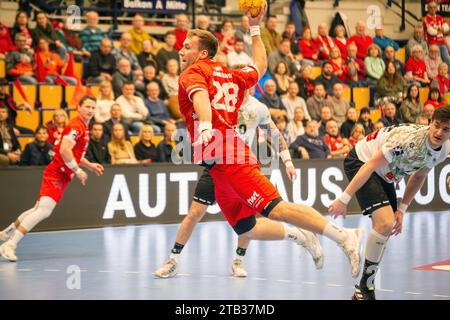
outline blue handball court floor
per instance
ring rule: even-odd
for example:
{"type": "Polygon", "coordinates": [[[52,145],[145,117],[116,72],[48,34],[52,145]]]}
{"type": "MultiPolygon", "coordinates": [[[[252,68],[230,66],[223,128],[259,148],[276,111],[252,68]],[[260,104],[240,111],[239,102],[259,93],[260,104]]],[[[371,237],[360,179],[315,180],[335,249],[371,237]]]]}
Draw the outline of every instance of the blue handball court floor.
{"type": "MultiPolygon", "coordinates": [[[[355,281],[351,277],[347,259],[337,246],[329,240],[321,238],[325,254],[325,267],[317,272],[307,252],[302,248],[289,241],[265,242],[254,241],[250,244],[245,261],[248,278],[237,278],[230,277],[230,267],[236,245],[236,236],[225,222],[209,222],[199,224],[181,255],[178,276],[170,279],[156,279],[151,272],[158,268],[167,257],[174,241],[178,225],[146,225],[57,232],[30,233],[21,243],[17,251],[20,260],[15,264],[0,260],[0,299],[154,299],[163,300],[200,299],[251,300],[306,299],[350,299],[355,281]]],[[[390,238],[376,283],[378,299],[413,299],[450,300],[450,212],[414,212],[405,216],[404,231],[400,236],[390,238]]],[[[368,232],[370,228],[370,219],[360,216],[350,216],[346,220],[338,219],[336,223],[350,227],[362,226],[368,232]]]]}

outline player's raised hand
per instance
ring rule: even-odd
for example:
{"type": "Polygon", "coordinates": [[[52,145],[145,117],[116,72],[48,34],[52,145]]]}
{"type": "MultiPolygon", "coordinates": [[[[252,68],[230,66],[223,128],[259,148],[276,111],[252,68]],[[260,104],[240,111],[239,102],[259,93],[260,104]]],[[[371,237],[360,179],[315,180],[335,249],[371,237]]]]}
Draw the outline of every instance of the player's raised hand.
{"type": "Polygon", "coordinates": [[[286,169],[286,173],[290,180],[290,181],[294,181],[297,177],[297,176],[296,172],[295,167],[291,166],[287,166],[286,169]]]}
{"type": "Polygon", "coordinates": [[[391,235],[395,235],[395,236],[401,233],[402,232],[403,220],[403,212],[398,210],[397,210],[394,215],[395,220],[394,223],[393,229],[391,233],[391,235]]]}
{"type": "Polygon", "coordinates": [[[345,204],[338,198],[329,206],[328,211],[335,219],[340,215],[341,215],[345,218],[346,217],[347,209],[347,205],[345,204]]]}
{"type": "Polygon", "coordinates": [[[259,15],[255,17],[252,17],[249,11],[245,14],[248,16],[249,20],[249,25],[252,26],[259,26],[264,19],[267,12],[267,4],[265,4],[261,9],[259,15]]]}
{"type": "Polygon", "coordinates": [[[83,186],[87,185],[86,184],[86,180],[87,182],[88,177],[87,173],[81,169],[80,169],[78,173],[76,175],[77,177],[80,181],[83,186]]]}

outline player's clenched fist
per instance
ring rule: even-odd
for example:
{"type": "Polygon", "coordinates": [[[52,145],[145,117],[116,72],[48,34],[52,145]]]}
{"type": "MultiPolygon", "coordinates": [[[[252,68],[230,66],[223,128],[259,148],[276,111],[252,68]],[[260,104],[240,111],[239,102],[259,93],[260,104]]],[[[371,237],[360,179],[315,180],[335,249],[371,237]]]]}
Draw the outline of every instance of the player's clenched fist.
{"type": "Polygon", "coordinates": [[[199,138],[194,142],[193,146],[204,145],[206,146],[211,140],[212,138],[212,123],[207,121],[201,121],[199,125],[198,129],[200,133],[199,138]]]}

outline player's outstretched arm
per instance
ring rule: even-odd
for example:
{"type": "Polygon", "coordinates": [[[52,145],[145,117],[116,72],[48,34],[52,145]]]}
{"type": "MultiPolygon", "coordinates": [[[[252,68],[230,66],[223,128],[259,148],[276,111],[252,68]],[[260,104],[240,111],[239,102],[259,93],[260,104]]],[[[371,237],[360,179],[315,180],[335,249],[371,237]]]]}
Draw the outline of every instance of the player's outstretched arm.
{"type": "Polygon", "coordinates": [[[286,169],[286,173],[291,181],[295,180],[297,178],[295,168],[292,161],[288,146],[285,140],[273,121],[269,122],[269,126],[268,139],[270,144],[271,137],[277,138],[279,143],[279,153],[280,157],[285,165],[286,169]]]}
{"type": "Polygon", "coordinates": [[[79,166],[75,160],[72,150],[74,146],[74,142],[71,140],[66,136],[64,136],[61,142],[60,153],[62,158],[65,163],[66,166],[73,171],[82,184],[84,186],[88,177],[86,173],[79,166]]]}
{"type": "Polygon", "coordinates": [[[197,141],[194,142],[194,145],[207,144],[211,140],[212,136],[212,115],[211,102],[209,98],[209,94],[205,91],[201,90],[193,93],[192,99],[194,110],[198,117],[199,121],[199,133],[200,135],[197,141]]]}
{"type": "Polygon", "coordinates": [[[371,160],[367,162],[362,166],[354,177],[349,184],[345,190],[329,207],[328,212],[334,217],[341,215],[345,217],[347,209],[347,205],[350,201],[352,196],[366,183],[371,175],[376,169],[389,165],[386,159],[381,151],[378,151],[375,155],[371,160]]]}
{"type": "Polygon", "coordinates": [[[259,73],[259,78],[263,77],[266,72],[268,64],[267,57],[267,53],[260,34],[260,25],[263,20],[265,16],[267,11],[267,7],[264,7],[260,12],[258,16],[254,18],[248,12],[247,14],[249,21],[250,27],[250,31],[252,38],[252,51],[254,63],[259,73]]]}
{"type": "Polygon", "coordinates": [[[102,175],[104,171],[104,167],[101,164],[95,163],[90,162],[90,161],[83,157],[80,162],[80,165],[85,168],[96,174],[98,176],[102,175]]]}

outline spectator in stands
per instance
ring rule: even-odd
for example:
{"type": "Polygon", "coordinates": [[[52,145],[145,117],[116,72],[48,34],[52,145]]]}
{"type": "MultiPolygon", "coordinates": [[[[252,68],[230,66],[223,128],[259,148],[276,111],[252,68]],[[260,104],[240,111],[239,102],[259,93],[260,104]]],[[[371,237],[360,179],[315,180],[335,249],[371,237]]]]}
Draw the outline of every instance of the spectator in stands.
{"type": "Polygon", "coordinates": [[[188,17],[184,14],[180,14],[176,16],[176,27],[174,31],[176,35],[176,41],[175,46],[174,46],[177,51],[180,51],[186,38],[187,34],[189,30],[188,21],[188,17]]]}
{"type": "Polygon", "coordinates": [[[399,109],[400,116],[405,123],[414,123],[417,116],[421,114],[423,110],[423,106],[420,101],[419,92],[419,87],[415,84],[413,84],[408,87],[407,91],[406,98],[402,103],[399,109]]]}
{"type": "Polygon", "coordinates": [[[319,48],[314,40],[312,40],[312,35],[311,31],[309,27],[305,27],[302,31],[302,37],[299,41],[299,45],[300,51],[303,57],[303,64],[305,64],[313,66],[316,64],[319,59],[319,48]]]}
{"type": "Polygon", "coordinates": [[[433,105],[429,104],[425,104],[423,110],[423,112],[422,116],[428,120],[428,124],[430,124],[432,119],[433,114],[435,109],[433,105]]]}
{"type": "Polygon", "coordinates": [[[143,70],[146,66],[150,65],[154,66],[156,69],[158,66],[158,64],[156,60],[156,56],[154,56],[152,52],[153,50],[152,42],[150,40],[146,40],[142,42],[142,49],[141,53],[138,54],[137,57],[139,64],[143,70]]]}
{"type": "Polygon", "coordinates": [[[49,136],[48,132],[46,128],[42,126],[37,128],[35,136],[35,141],[28,143],[25,148],[21,156],[20,163],[21,166],[46,166],[52,161],[53,155],[52,150],[53,146],[48,141],[49,136]]]}
{"type": "Polygon", "coordinates": [[[437,87],[440,91],[441,95],[446,96],[444,95],[448,92],[450,85],[450,79],[448,75],[448,67],[445,63],[441,63],[438,68],[438,75],[432,80],[431,87],[432,88],[437,87]]]}
{"type": "Polygon", "coordinates": [[[362,107],[360,111],[360,116],[358,120],[358,123],[362,124],[364,128],[365,134],[368,135],[374,131],[374,126],[370,118],[370,109],[367,107],[362,107]]]}
{"type": "Polygon", "coordinates": [[[158,52],[155,59],[156,59],[158,66],[158,70],[163,72],[167,72],[167,62],[172,59],[176,60],[179,64],[180,59],[179,55],[178,50],[174,47],[177,41],[177,37],[175,31],[170,31],[166,33],[164,45],[162,47],[158,52]]]}
{"type": "Polygon", "coordinates": [[[67,76],[62,75],[61,73],[64,63],[61,59],[59,55],[54,52],[50,50],[48,42],[46,38],[40,38],[38,42],[38,46],[39,50],[36,55],[36,59],[41,59],[46,75],[45,79],[45,83],[50,84],[55,84],[55,80],[62,79],[70,85],[76,85],[77,81],[75,78],[67,76]]]}
{"type": "Polygon", "coordinates": [[[379,24],[375,27],[375,36],[373,39],[373,43],[376,44],[384,53],[388,46],[394,47],[394,51],[397,51],[399,49],[399,45],[392,39],[384,35],[384,29],[383,25],[379,24]]]}
{"type": "Polygon", "coordinates": [[[277,31],[277,19],[275,15],[270,15],[267,19],[265,27],[261,29],[261,37],[265,47],[268,55],[273,52],[277,50],[282,39],[281,35],[277,31]]]}
{"type": "Polygon", "coordinates": [[[15,22],[13,27],[11,30],[11,37],[13,41],[16,37],[16,34],[20,33],[25,35],[26,39],[25,48],[31,50],[34,54],[33,45],[32,32],[29,27],[28,22],[29,24],[29,18],[27,12],[23,11],[18,11],[15,18],[15,22]]]}
{"type": "Polygon", "coordinates": [[[171,123],[176,124],[175,120],[171,118],[167,107],[164,103],[159,97],[160,91],[158,83],[154,82],[150,82],[147,86],[147,95],[145,99],[144,98],[144,103],[149,112],[148,115],[148,119],[152,124],[153,130],[156,134],[160,134],[163,131],[164,127],[167,123],[171,123]]]}
{"type": "Polygon", "coordinates": [[[111,107],[111,118],[107,121],[103,123],[104,131],[104,139],[105,141],[109,141],[111,137],[112,133],[112,128],[114,124],[119,123],[124,127],[125,131],[125,138],[126,140],[130,140],[129,132],[129,128],[128,126],[124,121],[122,117],[122,109],[120,105],[116,103],[114,103],[111,107]]]}
{"type": "Polygon", "coordinates": [[[293,78],[290,76],[290,72],[287,65],[284,61],[280,61],[277,65],[274,71],[275,71],[273,76],[275,83],[276,81],[277,89],[277,93],[280,97],[284,95],[288,92],[289,86],[290,83],[293,82],[293,78]]]}
{"type": "Polygon", "coordinates": [[[40,40],[42,39],[46,40],[48,46],[58,54],[60,58],[60,60],[64,60],[66,57],[67,51],[64,46],[64,45],[58,38],[56,32],[47,17],[46,12],[38,12],[36,15],[36,27],[32,32],[33,44],[41,50],[40,45],[40,40]]]}
{"type": "Polygon", "coordinates": [[[154,132],[153,131],[153,127],[150,125],[144,125],[141,129],[139,135],[139,142],[134,146],[134,150],[136,158],[139,162],[144,163],[148,163],[159,162],[159,154],[158,150],[155,145],[152,141],[154,132]]]}
{"type": "Polygon", "coordinates": [[[345,72],[346,78],[346,82],[351,88],[356,87],[363,87],[367,86],[365,79],[367,75],[365,68],[365,65],[363,60],[357,57],[357,47],[353,42],[349,42],[347,49],[346,67],[345,72]]]}
{"type": "Polygon", "coordinates": [[[388,102],[392,102],[399,105],[402,102],[405,95],[404,94],[407,84],[401,75],[393,62],[388,62],[384,74],[378,81],[375,91],[375,98],[378,103],[386,104],[388,102]]]}
{"type": "Polygon", "coordinates": [[[291,52],[295,55],[299,53],[300,53],[299,47],[298,44],[298,39],[296,39],[295,31],[296,31],[294,22],[288,21],[285,26],[285,29],[282,35],[282,39],[286,39],[290,40],[290,46],[291,52]]]}
{"type": "Polygon", "coordinates": [[[383,121],[382,123],[381,119],[377,120],[374,124],[374,131],[376,131],[385,127],[383,121]]]}
{"type": "Polygon", "coordinates": [[[346,157],[348,153],[352,148],[350,144],[347,139],[342,137],[339,133],[339,129],[338,124],[335,120],[329,120],[326,125],[326,133],[323,139],[327,145],[330,151],[331,158],[342,158],[346,157]]]}
{"type": "Polygon", "coordinates": [[[144,41],[151,41],[153,47],[158,44],[155,38],[151,36],[145,31],[144,26],[144,19],[140,13],[136,13],[132,20],[132,28],[128,32],[131,36],[130,50],[135,56],[139,55],[142,51],[142,46],[144,41]]]}
{"type": "Polygon", "coordinates": [[[282,102],[286,109],[287,114],[286,115],[289,122],[294,119],[295,113],[295,109],[299,107],[303,109],[303,117],[310,121],[310,118],[305,101],[302,97],[298,96],[299,90],[298,84],[295,82],[290,82],[289,85],[287,95],[282,98],[282,102]]]}
{"type": "Polygon", "coordinates": [[[405,79],[411,82],[413,82],[422,87],[425,87],[429,85],[430,81],[427,74],[426,66],[425,62],[422,57],[423,56],[422,47],[418,45],[412,48],[412,52],[413,56],[409,58],[406,63],[405,70],[406,70],[405,79]]]}
{"type": "Polygon", "coordinates": [[[122,118],[134,133],[138,133],[141,128],[146,120],[148,116],[148,110],[145,106],[143,99],[140,97],[135,95],[135,88],[134,83],[128,82],[123,84],[122,91],[122,95],[116,99],[116,103],[120,105],[122,110],[122,118]]]}
{"type": "Polygon", "coordinates": [[[144,84],[146,89],[148,85],[151,82],[156,82],[159,86],[160,91],[160,95],[159,98],[164,101],[165,105],[167,105],[168,101],[168,95],[163,86],[161,80],[159,80],[156,76],[156,68],[150,65],[151,66],[146,66],[144,69],[144,84]]]}
{"type": "Polygon", "coordinates": [[[100,89],[97,97],[95,113],[95,121],[102,124],[111,119],[111,107],[115,102],[114,97],[114,93],[112,89],[112,84],[108,81],[103,81],[100,85],[100,89]]]}
{"type": "Polygon", "coordinates": [[[21,83],[28,84],[37,84],[37,80],[34,76],[33,68],[34,64],[34,56],[32,51],[26,47],[26,35],[21,33],[16,33],[15,40],[16,50],[11,51],[7,54],[6,61],[6,71],[11,80],[15,80],[18,79],[21,83]]]}
{"type": "Polygon", "coordinates": [[[279,132],[283,138],[286,142],[287,145],[289,145],[291,141],[290,138],[289,134],[287,130],[287,120],[285,116],[281,116],[276,119],[275,120],[275,124],[279,132]]]}
{"type": "Polygon", "coordinates": [[[439,88],[434,87],[429,90],[428,100],[423,104],[431,104],[433,105],[435,109],[441,106],[445,105],[444,99],[443,98],[440,92],[439,88]]]}
{"type": "Polygon", "coordinates": [[[12,41],[9,28],[7,26],[0,22],[0,60],[4,60],[8,52],[13,49],[13,41],[12,41]]]}
{"type": "Polygon", "coordinates": [[[421,125],[429,125],[429,123],[428,119],[423,116],[419,116],[418,118],[417,116],[416,124],[421,125]]]}
{"type": "Polygon", "coordinates": [[[102,123],[94,122],[90,130],[90,138],[87,151],[85,157],[88,160],[93,163],[106,164],[111,164],[111,157],[108,150],[108,146],[103,134],[104,131],[102,123]]]}
{"type": "Polygon", "coordinates": [[[303,135],[305,131],[305,127],[308,120],[308,119],[305,118],[305,115],[303,107],[299,106],[297,107],[296,107],[294,111],[294,115],[293,119],[288,122],[287,127],[287,132],[289,136],[289,141],[292,141],[291,142],[295,141],[298,136],[303,135]]]}
{"type": "Polygon", "coordinates": [[[324,141],[319,135],[318,126],[318,122],[312,120],[307,123],[304,135],[298,136],[294,142],[290,144],[289,148],[293,154],[294,158],[300,158],[305,160],[312,159],[323,159],[331,157],[329,148],[324,141]]]}
{"type": "Polygon", "coordinates": [[[321,82],[317,82],[314,86],[314,94],[306,101],[308,112],[312,120],[320,121],[320,110],[325,106],[332,107],[332,103],[330,98],[328,97],[326,92],[325,87],[321,82]]]}
{"type": "Polygon", "coordinates": [[[244,42],[244,52],[250,57],[252,57],[252,41],[250,33],[249,18],[245,15],[244,14],[241,18],[241,22],[239,26],[236,30],[235,35],[236,39],[242,39],[244,42]]]}
{"type": "Polygon", "coordinates": [[[124,58],[125,59],[126,59],[130,62],[133,72],[138,76],[142,74],[142,70],[138,60],[136,56],[131,50],[131,44],[132,38],[130,34],[128,33],[124,33],[121,35],[120,42],[120,46],[119,48],[113,47],[112,52],[117,62],[124,58]]]}
{"type": "Polygon", "coordinates": [[[268,67],[269,71],[272,75],[275,73],[275,69],[280,61],[285,62],[289,70],[290,74],[295,74],[296,70],[295,62],[295,58],[290,49],[290,41],[287,39],[283,39],[280,43],[278,48],[268,55],[268,67]]]}
{"type": "Polygon", "coordinates": [[[298,95],[306,101],[307,99],[313,95],[314,89],[314,84],[311,78],[310,77],[312,71],[312,67],[309,65],[304,65],[301,70],[300,72],[300,76],[296,77],[296,80],[295,80],[298,85],[299,89],[299,91],[298,95]]]}
{"type": "Polygon", "coordinates": [[[129,82],[135,84],[135,88],[139,91],[144,90],[144,85],[143,81],[139,80],[135,73],[132,72],[131,67],[130,61],[122,57],[118,62],[118,66],[117,71],[113,74],[113,78],[112,82],[114,94],[116,97],[121,95],[123,84],[129,82]]]}
{"type": "Polygon", "coordinates": [[[230,52],[234,50],[235,37],[234,33],[235,33],[233,26],[233,22],[232,21],[228,19],[224,19],[221,25],[220,32],[216,32],[216,37],[218,38],[219,42],[219,46],[218,53],[222,52],[225,56],[230,52]]]}
{"type": "Polygon", "coordinates": [[[319,23],[318,28],[318,32],[317,36],[315,40],[316,44],[319,49],[319,60],[329,60],[330,58],[330,51],[335,45],[333,39],[329,36],[328,35],[328,28],[327,24],[322,22],[323,23],[319,23]]]}
{"type": "Polygon", "coordinates": [[[86,20],[87,26],[80,32],[79,36],[82,42],[84,48],[91,53],[97,51],[100,46],[102,38],[107,38],[107,36],[98,26],[99,18],[97,12],[93,11],[86,12],[86,20]]]}
{"type": "Polygon", "coordinates": [[[397,114],[397,108],[395,104],[391,102],[388,102],[384,107],[384,116],[379,120],[383,123],[384,127],[386,127],[394,125],[398,125],[403,122],[399,116],[397,114]]]}
{"type": "Polygon", "coordinates": [[[175,148],[176,144],[174,137],[176,130],[176,126],[172,123],[167,123],[164,128],[164,139],[158,144],[157,149],[159,154],[159,158],[161,162],[172,162],[172,150],[175,148]]]}
{"type": "Polygon", "coordinates": [[[211,26],[209,17],[204,15],[200,15],[198,16],[197,17],[197,23],[196,27],[201,30],[208,31],[212,33],[213,34],[215,34],[215,32],[211,26]]]}
{"type": "Polygon", "coordinates": [[[402,76],[405,74],[405,67],[403,63],[399,60],[395,58],[395,51],[393,46],[389,45],[384,49],[384,59],[385,65],[387,65],[389,61],[390,62],[394,63],[398,73],[402,76]]]}
{"type": "Polygon", "coordinates": [[[113,81],[113,75],[116,71],[116,60],[112,52],[112,41],[107,38],[103,38],[100,43],[100,48],[96,51],[92,52],[88,65],[87,70],[87,84],[97,84],[101,83],[105,81],[113,81]]]}
{"type": "Polygon", "coordinates": [[[349,43],[354,42],[357,47],[357,56],[359,59],[364,60],[368,54],[369,52],[369,48],[373,43],[373,39],[369,36],[365,34],[365,23],[362,21],[358,21],[356,24],[355,29],[356,33],[351,37],[349,39],[349,43]]]}
{"type": "Polygon", "coordinates": [[[8,115],[7,121],[9,125],[13,127],[13,129],[17,135],[22,134],[34,134],[34,131],[29,128],[20,127],[16,125],[17,111],[20,110],[24,110],[30,113],[32,110],[29,104],[25,102],[20,103],[16,104],[12,96],[7,93],[5,86],[0,86],[0,106],[5,106],[8,110],[8,115]]]}
{"type": "Polygon", "coordinates": [[[334,43],[339,49],[340,50],[342,59],[346,60],[347,56],[347,48],[350,42],[349,41],[346,37],[346,32],[344,26],[340,25],[335,26],[335,33],[336,37],[333,39],[334,43]]]}
{"type": "Polygon", "coordinates": [[[422,25],[416,25],[414,31],[413,37],[408,40],[406,47],[406,60],[411,57],[412,57],[412,48],[417,45],[421,45],[424,55],[427,56],[428,54],[428,45],[424,38],[424,30],[422,25]]]}
{"type": "Polygon", "coordinates": [[[438,74],[438,69],[439,65],[443,62],[440,56],[440,51],[438,46],[436,45],[430,45],[428,53],[429,54],[424,57],[424,61],[426,66],[426,71],[429,79],[434,79],[438,74]]]}
{"type": "Polygon", "coordinates": [[[346,119],[342,124],[340,128],[342,134],[345,138],[349,138],[351,134],[352,128],[356,125],[357,121],[357,113],[356,108],[352,107],[350,107],[347,111],[346,115],[346,119]]]}
{"type": "Polygon", "coordinates": [[[331,62],[327,61],[325,61],[322,65],[322,72],[320,76],[315,79],[314,83],[322,83],[328,95],[331,96],[333,95],[333,88],[336,83],[340,83],[340,81],[333,73],[333,66],[331,62]]]}
{"type": "Polygon", "coordinates": [[[330,99],[331,101],[331,106],[333,115],[333,119],[337,122],[340,127],[342,124],[346,119],[347,110],[351,107],[350,106],[349,102],[345,99],[344,94],[344,88],[343,84],[339,83],[336,83],[333,87],[333,97],[332,95],[330,99]]]}
{"type": "Polygon", "coordinates": [[[178,85],[179,74],[178,76],[179,66],[178,61],[174,59],[169,59],[166,67],[167,71],[164,75],[161,80],[163,86],[169,97],[178,96],[179,84],[178,85]]]}
{"type": "Polygon", "coordinates": [[[428,4],[428,12],[426,16],[422,19],[424,31],[426,39],[428,46],[434,44],[439,47],[442,60],[448,65],[450,65],[450,55],[445,43],[444,39],[444,35],[449,33],[450,29],[447,23],[442,16],[436,14],[437,10],[437,1],[430,1],[428,4]]]}
{"type": "Polygon", "coordinates": [[[0,166],[4,166],[12,164],[16,164],[20,161],[20,157],[21,153],[20,146],[12,125],[11,126],[8,122],[9,113],[7,107],[4,105],[0,105],[0,166]]]}
{"type": "Polygon", "coordinates": [[[49,136],[48,142],[53,145],[55,145],[55,142],[59,141],[61,137],[63,131],[69,121],[66,111],[61,109],[57,109],[59,110],[55,110],[52,116],[52,120],[49,121],[46,125],[46,126],[49,136]]]}
{"type": "Polygon", "coordinates": [[[80,62],[87,61],[91,55],[91,52],[90,52],[84,48],[81,40],[79,36],[79,33],[75,25],[71,21],[71,19],[66,17],[64,20],[62,29],[55,29],[58,38],[64,46],[66,51],[73,54],[75,62],[80,62]]]}
{"type": "Polygon", "coordinates": [[[281,98],[276,93],[277,89],[275,81],[271,80],[267,80],[264,85],[264,94],[259,100],[267,106],[273,119],[275,119],[278,117],[287,115],[287,111],[286,108],[282,102],[281,98]]]}
{"type": "Polygon", "coordinates": [[[332,110],[330,106],[323,106],[320,111],[319,131],[319,135],[322,137],[326,134],[327,130],[326,129],[326,124],[327,126],[328,121],[332,120],[332,116],[333,116],[332,110]]]}
{"type": "Polygon", "coordinates": [[[365,138],[365,135],[364,126],[359,123],[358,123],[354,125],[351,131],[350,136],[348,140],[350,145],[353,147],[361,140],[365,138]]]}
{"type": "Polygon", "coordinates": [[[371,44],[368,49],[367,56],[364,61],[365,69],[367,73],[367,77],[366,81],[368,82],[369,86],[376,86],[378,81],[385,72],[385,64],[382,58],[380,48],[375,44],[371,44]]]}
{"type": "Polygon", "coordinates": [[[234,45],[234,50],[229,52],[227,55],[228,66],[231,68],[236,65],[252,65],[254,61],[250,57],[244,50],[244,40],[239,38],[236,38],[234,45]]]}
{"type": "Polygon", "coordinates": [[[124,126],[120,123],[115,123],[112,128],[112,133],[111,140],[108,144],[108,151],[111,157],[111,164],[137,164],[138,162],[135,156],[133,147],[130,141],[126,140],[125,135],[125,130],[124,126]]]}
{"type": "Polygon", "coordinates": [[[345,81],[347,80],[346,67],[345,61],[341,56],[341,52],[337,46],[334,46],[334,47],[330,49],[329,58],[329,60],[328,60],[331,64],[333,69],[333,73],[339,80],[340,81],[345,81]]]}

